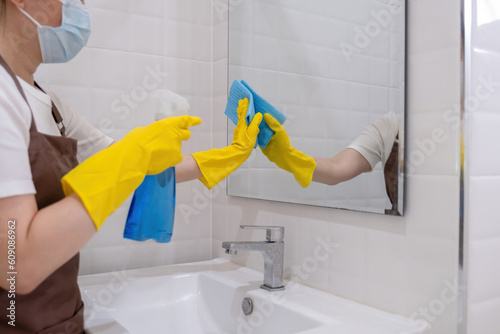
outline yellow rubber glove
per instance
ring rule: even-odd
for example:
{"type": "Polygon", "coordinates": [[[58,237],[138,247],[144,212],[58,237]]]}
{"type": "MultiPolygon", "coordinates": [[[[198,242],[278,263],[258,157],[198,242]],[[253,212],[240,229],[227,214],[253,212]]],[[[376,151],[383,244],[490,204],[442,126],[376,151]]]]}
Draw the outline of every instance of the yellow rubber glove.
{"type": "Polygon", "coordinates": [[[311,182],[316,165],[314,158],[292,147],[289,137],[282,125],[269,114],[264,114],[264,120],[275,133],[264,150],[261,146],[262,151],[270,161],[275,163],[279,167],[293,174],[297,182],[304,188],[308,186],[311,182]]]}
{"type": "Polygon", "coordinates": [[[125,200],[141,183],[147,174],[157,174],[177,164],[182,160],[181,145],[182,141],[189,139],[190,131],[186,128],[202,123],[200,118],[188,116],[168,118],[151,124],[145,127],[139,127],[129,132],[123,139],[91,157],[64,176],[61,181],[66,196],[75,193],[79,196],[98,230],[102,225],[107,217],[117,209],[125,200]]]}
{"type": "Polygon", "coordinates": [[[233,141],[231,145],[220,149],[212,149],[208,151],[199,152],[192,154],[198,165],[203,175],[199,180],[209,189],[212,188],[238,168],[250,155],[255,146],[259,130],[259,126],[262,120],[262,113],[257,113],[248,127],[245,118],[249,103],[248,99],[239,100],[238,115],[238,123],[234,130],[233,141]]]}

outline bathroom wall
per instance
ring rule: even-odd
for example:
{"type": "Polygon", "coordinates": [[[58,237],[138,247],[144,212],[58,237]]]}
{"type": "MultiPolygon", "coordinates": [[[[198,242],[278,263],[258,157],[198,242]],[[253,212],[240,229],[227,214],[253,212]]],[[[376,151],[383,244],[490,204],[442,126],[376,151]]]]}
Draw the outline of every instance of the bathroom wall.
{"type": "Polygon", "coordinates": [[[470,65],[470,76],[466,77],[466,142],[466,172],[465,176],[466,192],[466,220],[468,227],[468,294],[467,315],[468,333],[494,334],[499,332],[498,317],[500,310],[500,268],[491,260],[500,257],[500,229],[498,207],[500,200],[500,158],[497,153],[500,140],[500,113],[500,46],[498,42],[498,33],[500,29],[500,3],[492,0],[473,0],[466,8],[466,14],[471,16],[470,50],[467,50],[466,59],[470,65]]]}
{"type": "MultiPolygon", "coordinates": [[[[223,184],[214,190],[212,219],[213,229],[212,257],[226,257],[232,261],[259,270],[264,268],[261,254],[240,252],[235,256],[225,255],[220,244],[225,240],[263,240],[265,232],[238,229],[240,224],[270,225],[285,225],[285,258],[286,276],[317,288],[384,310],[429,322],[434,333],[457,333],[457,299],[461,292],[456,285],[458,272],[459,204],[460,46],[460,2],[449,0],[437,1],[408,1],[407,161],[407,180],[405,217],[395,217],[225,196],[223,184]]],[[[227,60],[219,49],[227,38],[227,14],[242,1],[230,1],[226,10],[220,9],[222,1],[217,1],[219,8],[214,8],[214,52],[217,56],[214,65],[214,124],[226,124],[223,112],[227,89],[227,60]]],[[[214,146],[226,144],[225,127],[214,128],[214,146]]],[[[310,1],[310,14],[314,15],[316,1],[310,1]]],[[[346,33],[347,42],[352,37],[346,33]]]]}
{"type": "MultiPolygon", "coordinates": [[[[134,127],[148,124],[154,120],[154,110],[147,94],[150,90],[167,88],[190,99],[191,114],[202,117],[203,124],[193,129],[191,138],[183,147],[183,152],[187,153],[210,148],[211,133],[212,73],[212,0],[158,0],[138,1],[110,0],[104,1],[86,0],[91,13],[92,35],[88,45],[77,58],[67,64],[41,65],[37,75],[37,80],[69,102],[91,123],[116,140],[134,127]]],[[[173,240],[167,244],[159,244],[149,241],[139,243],[122,238],[130,198],[108,220],[81,252],[81,274],[86,274],[209,259],[210,255],[211,231],[210,202],[202,198],[192,206],[193,199],[206,188],[197,180],[177,186],[177,208],[173,240]],[[190,204],[184,208],[183,203],[190,204]]]]}

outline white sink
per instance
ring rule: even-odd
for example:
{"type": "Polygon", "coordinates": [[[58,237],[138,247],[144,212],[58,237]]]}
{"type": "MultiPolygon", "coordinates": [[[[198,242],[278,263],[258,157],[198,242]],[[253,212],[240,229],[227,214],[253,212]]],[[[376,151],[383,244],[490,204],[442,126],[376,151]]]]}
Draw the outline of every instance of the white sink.
{"type": "Polygon", "coordinates": [[[271,293],[259,288],[263,277],[262,273],[236,265],[221,258],[210,261],[125,271],[79,277],[79,282],[86,308],[85,313],[86,332],[90,334],[156,333],[193,334],[284,334],[292,333],[311,334],[329,333],[378,334],[430,334],[430,327],[426,324],[417,322],[378,310],[292,282],[287,282],[285,291],[271,293]],[[245,296],[253,301],[253,313],[244,316],[241,305],[245,296]]]}

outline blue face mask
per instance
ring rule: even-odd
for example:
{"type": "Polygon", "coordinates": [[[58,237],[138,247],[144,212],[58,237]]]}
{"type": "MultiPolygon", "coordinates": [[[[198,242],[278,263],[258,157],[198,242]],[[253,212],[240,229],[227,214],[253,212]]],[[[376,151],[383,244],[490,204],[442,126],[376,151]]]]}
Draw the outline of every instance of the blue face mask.
{"type": "Polygon", "coordinates": [[[82,3],[80,0],[59,0],[63,3],[62,14],[62,25],[58,27],[43,26],[27,13],[23,9],[19,8],[25,15],[37,25],[38,34],[41,48],[43,63],[64,63],[69,61],[75,57],[83,48],[87,43],[90,36],[90,21],[88,9],[82,3]]]}

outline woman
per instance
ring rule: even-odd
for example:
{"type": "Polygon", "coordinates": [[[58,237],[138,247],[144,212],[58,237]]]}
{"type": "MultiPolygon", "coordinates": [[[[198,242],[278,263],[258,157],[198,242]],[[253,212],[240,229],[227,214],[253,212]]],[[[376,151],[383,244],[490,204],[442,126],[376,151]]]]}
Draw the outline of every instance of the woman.
{"type": "Polygon", "coordinates": [[[83,0],[0,0],[0,148],[0,309],[0,333],[83,333],[83,306],[77,284],[79,251],[99,229],[106,219],[141,183],[145,175],[157,173],[176,165],[178,182],[199,178],[209,189],[226,177],[247,159],[255,144],[262,115],[257,115],[248,127],[243,119],[249,102],[241,100],[238,112],[240,117],[232,145],[183,157],[181,153],[181,142],[191,136],[188,128],[202,122],[199,118],[187,116],[170,118],[130,132],[120,141],[110,146],[112,140],[95,129],[52,93],[46,93],[34,82],[33,75],[40,63],[57,63],[69,61],[84,47],[90,34],[90,20],[83,0]]]}

